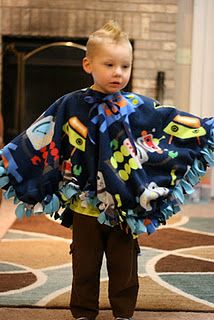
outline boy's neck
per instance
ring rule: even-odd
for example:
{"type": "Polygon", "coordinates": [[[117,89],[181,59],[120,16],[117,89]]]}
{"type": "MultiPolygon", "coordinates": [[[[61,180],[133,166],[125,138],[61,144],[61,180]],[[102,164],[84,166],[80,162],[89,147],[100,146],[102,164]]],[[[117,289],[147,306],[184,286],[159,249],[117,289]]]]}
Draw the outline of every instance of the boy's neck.
{"type": "Polygon", "coordinates": [[[91,89],[100,93],[108,95],[115,94],[113,93],[108,93],[101,91],[99,88],[98,89],[94,83],[91,87],[90,85],[90,89],[91,89]]]}
{"type": "Polygon", "coordinates": [[[103,92],[99,89],[97,87],[94,83],[90,88],[95,91],[97,91],[101,93],[106,94],[103,92]]]}

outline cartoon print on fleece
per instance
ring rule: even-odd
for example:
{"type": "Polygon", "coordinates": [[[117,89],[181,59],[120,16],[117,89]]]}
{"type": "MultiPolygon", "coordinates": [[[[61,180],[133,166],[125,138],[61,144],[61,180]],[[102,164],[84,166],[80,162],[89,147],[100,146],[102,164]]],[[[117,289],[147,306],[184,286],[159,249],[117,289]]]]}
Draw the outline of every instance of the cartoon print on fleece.
{"type": "Polygon", "coordinates": [[[203,119],[169,106],[161,106],[157,101],[143,96],[125,92],[120,92],[110,95],[103,94],[89,88],[68,94],[60,98],[47,109],[39,119],[24,132],[14,139],[1,150],[0,185],[5,191],[5,198],[14,197],[14,202],[18,204],[16,211],[18,217],[44,212],[53,215],[62,220],[62,224],[70,227],[72,223],[72,215],[69,209],[73,199],[79,197],[82,206],[92,205],[98,208],[100,212],[98,219],[100,223],[113,225],[126,221],[134,236],[144,232],[152,233],[160,224],[164,224],[171,215],[179,211],[179,204],[183,203],[185,193],[192,193],[194,185],[199,182],[201,176],[205,174],[207,167],[214,164],[213,150],[214,146],[214,118],[203,119]],[[57,213],[61,207],[66,209],[62,214],[57,213]]]}

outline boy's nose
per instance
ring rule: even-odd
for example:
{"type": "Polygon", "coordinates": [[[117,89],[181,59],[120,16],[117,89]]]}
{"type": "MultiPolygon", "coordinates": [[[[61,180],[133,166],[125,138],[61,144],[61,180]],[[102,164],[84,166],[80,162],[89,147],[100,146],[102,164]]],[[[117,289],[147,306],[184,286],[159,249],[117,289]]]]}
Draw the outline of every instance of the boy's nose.
{"type": "Polygon", "coordinates": [[[122,74],[122,70],[121,67],[116,67],[114,71],[115,75],[119,76],[118,75],[120,76],[122,74]]]}

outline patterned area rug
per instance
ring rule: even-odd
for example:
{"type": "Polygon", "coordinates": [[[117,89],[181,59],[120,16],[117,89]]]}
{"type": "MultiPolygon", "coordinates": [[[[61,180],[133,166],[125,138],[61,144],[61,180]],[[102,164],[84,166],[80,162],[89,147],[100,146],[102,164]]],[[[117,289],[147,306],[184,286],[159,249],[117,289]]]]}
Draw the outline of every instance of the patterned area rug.
{"type": "MultiPolygon", "coordinates": [[[[210,217],[205,218],[195,217],[188,218],[181,213],[170,219],[166,228],[162,228],[151,236],[144,235],[139,238],[142,253],[139,257],[139,271],[140,289],[137,304],[137,309],[144,310],[202,311],[214,311],[214,219],[210,217]]],[[[72,274],[71,269],[72,258],[69,254],[69,247],[72,232],[43,215],[15,222],[0,243],[0,306],[25,306],[58,307],[67,308],[69,304],[72,274]]],[[[105,264],[103,260],[101,276],[100,308],[110,308],[107,296],[108,279],[105,264]]]]}

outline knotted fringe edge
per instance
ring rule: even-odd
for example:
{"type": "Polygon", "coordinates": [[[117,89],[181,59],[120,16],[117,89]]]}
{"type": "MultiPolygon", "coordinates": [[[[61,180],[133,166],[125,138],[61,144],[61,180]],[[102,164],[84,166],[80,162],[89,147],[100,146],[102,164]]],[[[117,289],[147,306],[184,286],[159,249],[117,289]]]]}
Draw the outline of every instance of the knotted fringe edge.
{"type": "Polygon", "coordinates": [[[208,140],[208,145],[204,147],[201,151],[201,159],[195,159],[192,166],[183,178],[179,181],[170,194],[166,199],[163,199],[160,208],[161,214],[162,216],[160,221],[154,217],[150,218],[149,213],[147,218],[143,219],[139,219],[135,213],[129,209],[126,215],[126,220],[131,230],[133,235],[138,235],[144,233],[150,234],[156,231],[160,224],[165,224],[168,219],[173,215],[177,213],[181,210],[180,205],[184,203],[185,199],[185,194],[191,194],[195,191],[194,186],[200,182],[200,178],[205,175],[208,166],[214,166],[214,141],[208,140]]]}
{"type": "MultiPolygon", "coordinates": [[[[6,191],[5,190],[3,194],[6,200],[13,198],[13,203],[17,205],[15,212],[18,219],[22,219],[25,216],[30,217],[31,215],[49,214],[56,219],[62,219],[62,216],[59,215],[58,212],[61,207],[66,205],[72,197],[78,193],[79,191],[72,183],[62,184],[59,189],[59,196],[55,194],[46,196],[44,200],[40,203],[33,205],[20,201],[17,196],[14,187],[10,183],[9,178],[7,174],[7,170],[4,166],[2,159],[0,162],[0,188],[3,188],[9,184],[9,186],[6,191]]],[[[3,151],[0,150],[0,157],[3,151]]]]}
{"type": "MultiPolygon", "coordinates": [[[[123,220],[125,219],[134,236],[144,233],[152,234],[160,225],[165,223],[170,217],[180,211],[180,204],[183,204],[185,199],[185,194],[190,194],[194,192],[194,186],[199,182],[201,177],[205,175],[207,166],[214,166],[214,141],[208,140],[208,145],[201,150],[202,160],[196,159],[188,172],[178,183],[167,198],[162,200],[161,209],[161,220],[150,216],[148,211],[148,217],[141,219],[136,214],[133,210],[127,210],[124,214],[123,220]]],[[[12,185],[11,184],[4,193],[4,197],[7,199],[13,198],[14,202],[17,206],[15,212],[18,219],[21,219],[25,216],[29,217],[34,214],[38,215],[43,213],[51,215],[54,219],[63,219],[63,213],[61,216],[58,212],[60,208],[70,202],[73,197],[80,193],[80,190],[75,187],[72,183],[69,183],[60,185],[59,192],[61,199],[58,195],[54,194],[46,197],[42,202],[35,205],[31,205],[23,202],[20,202],[12,185]]],[[[9,184],[9,179],[7,175],[7,170],[4,168],[3,161],[0,161],[0,188],[2,188],[8,184],[9,184]]],[[[102,212],[98,218],[99,222],[101,223],[110,224],[104,212],[102,212]]],[[[0,155],[3,153],[0,150],[0,155]]]]}

